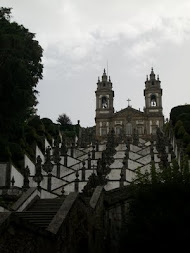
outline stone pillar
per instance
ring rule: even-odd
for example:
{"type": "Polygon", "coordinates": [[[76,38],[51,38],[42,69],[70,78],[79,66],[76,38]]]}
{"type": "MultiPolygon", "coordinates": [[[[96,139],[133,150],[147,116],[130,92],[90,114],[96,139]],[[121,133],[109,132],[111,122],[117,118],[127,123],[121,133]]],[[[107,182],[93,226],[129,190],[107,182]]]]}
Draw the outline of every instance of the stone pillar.
{"type": "Polygon", "coordinates": [[[48,177],[47,188],[48,191],[51,191],[52,181],[52,174],[50,173],[48,173],[48,177]]]}
{"type": "Polygon", "coordinates": [[[92,160],[95,160],[95,146],[93,144],[92,156],[92,160]]]}
{"type": "Polygon", "coordinates": [[[60,177],[60,163],[57,163],[57,171],[56,175],[59,179],[60,177]]]}
{"type": "Polygon", "coordinates": [[[88,169],[91,169],[91,155],[89,151],[88,156],[88,169]]]}
{"type": "Polygon", "coordinates": [[[154,152],[153,139],[151,139],[150,153],[151,157],[151,162],[154,162],[154,152]]]}
{"type": "Polygon", "coordinates": [[[42,170],[42,160],[40,156],[38,154],[36,161],[35,168],[36,172],[34,177],[33,178],[33,179],[37,184],[38,189],[40,190],[41,187],[40,186],[41,181],[43,180],[43,176],[41,172],[42,170]]]}
{"type": "Polygon", "coordinates": [[[15,182],[14,175],[11,180],[11,186],[14,187],[15,182]]]}
{"type": "Polygon", "coordinates": [[[124,178],[123,169],[121,169],[120,178],[120,187],[123,187],[124,185],[124,181],[125,179],[124,178]]]}
{"type": "Polygon", "coordinates": [[[74,155],[74,143],[72,143],[71,150],[71,154],[70,154],[72,158],[74,155]]]}
{"type": "Polygon", "coordinates": [[[78,192],[79,190],[79,178],[78,180],[79,176],[78,169],[76,172],[75,186],[75,192],[78,192]]]}
{"type": "Polygon", "coordinates": [[[127,149],[126,147],[125,156],[123,162],[123,170],[122,171],[123,179],[126,180],[126,169],[128,169],[128,164],[129,154],[129,150],[127,145],[126,144],[127,149]]]}
{"type": "Polygon", "coordinates": [[[24,175],[23,186],[24,187],[22,187],[24,191],[28,189],[29,187],[29,179],[30,171],[28,166],[26,166],[26,168],[24,170],[23,177],[24,175]]]}
{"type": "Polygon", "coordinates": [[[99,150],[99,144],[97,140],[96,142],[96,152],[100,151],[99,150]]]}
{"type": "Polygon", "coordinates": [[[68,157],[67,152],[66,150],[64,157],[64,166],[67,167],[68,157]]]}
{"type": "Polygon", "coordinates": [[[82,168],[82,181],[85,181],[85,169],[86,171],[85,165],[85,161],[83,161],[82,164],[83,165],[82,168]]]}

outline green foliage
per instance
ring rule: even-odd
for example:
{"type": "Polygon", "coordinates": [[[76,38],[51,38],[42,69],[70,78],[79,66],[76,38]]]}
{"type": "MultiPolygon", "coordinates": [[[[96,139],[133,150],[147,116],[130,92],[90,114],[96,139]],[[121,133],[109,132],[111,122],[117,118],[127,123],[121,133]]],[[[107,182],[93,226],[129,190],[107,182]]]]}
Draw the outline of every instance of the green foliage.
{"type": "Polygon", "coordinates": [[[154,163],[152,163],[150,170],[151,171],[146,170],[145,173],[141,172],[140,168],[137,169],[135,178],[133,180],[133,185],[148,185],[168,183],[190,183],[190,170],[188,162],[188,156],[184,156],[182,163],[180,167],[175,159],[171,161],[173,162],[166,168],[156,168],[154,163]]]}
{"type": "MultiPolygon", "coordinates": [[[[40,124],[40,119],[36,117],[36,123],[34,119],[29,123],[28,120],[35,112],[34,108],[38,102],[36,97],[37,93],[36,87],[38,82],[42,77],[43,66],[41,62],[42,56],[42,49],[39,44],[35,39],[35,35],[32,33],[22,25],[10,21],[11,13],[11,8],[0,8],[0,109],[0,151],[1,149],[0,157],[0,161],[8,161],[11,159],[14,163],[22,159],[25,152],[31,150],[29,147],[30,143],[33,147],[35,141],[42,144],[42,140],[38,137],[44,135],[45,130],[43,124],[40,124]]],[[[30,153],[33,155],[33,151],[30,153]]]]}
{"type": "Polygon", "coordinates": [[[174,127],[176,123],[179,119],[180,120],[184,121],[184,119],[189,121],[190,109],[190,105],[180,105],[182,106],[177,106],[171,109],[170,118],[170,119],[172,122],[172,123],[174,127]]]}
{"type": "Polygon", "coordinates": [[[22,25],[20,25],[15,22],[10,22],[10,16],[11,10],[8,8],[1,8],[0,11],[0,83],[0,108],[1,106],[0,115],[0,132],[6,134],[10,137],[15,137],[17,129],[22,132],[23,123],[34,111],[34,107],[37,103],[36,93],[37,94],[36,86],[38,82],[42,77],[43,66],[41,63],[42,53],[42,49],[35,39],[35,35],[32,33],[22,25]]]}
{"type": "Polygon", "coordinates": [[[170,115],[170,120],[171,120],[174,131],[175,137],[179,140],[180,140],[183,145],[184,150],[185,152],[189,157],[190,158],[189,146],[190,142],[190,105],[186,105],[182,106],[179,106],[172,108],[170,115]]]}
{"type": "Polygon", "coordinates": [[[72,123],[69,117],[70,116],[68,116],[64,113],[60,115],[59,116],[57,120],[57,122],[61,124],[62,127],[69,127],[67,126],[72,124],[72,123]]]}

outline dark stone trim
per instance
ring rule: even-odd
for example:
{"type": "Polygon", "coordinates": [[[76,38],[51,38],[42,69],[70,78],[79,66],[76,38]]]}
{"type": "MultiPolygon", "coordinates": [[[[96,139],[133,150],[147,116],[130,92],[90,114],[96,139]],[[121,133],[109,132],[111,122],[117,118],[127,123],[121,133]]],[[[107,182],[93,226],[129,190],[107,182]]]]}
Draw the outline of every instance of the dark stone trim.
{"type": "Polygon", "coordinates": [[[54,234],[57,234],[60,228],[67,216],[75,202],[78,196],[78,193],[74,192],[73,192],[68,195],[58,211],[51,222],[46,230],[54,234]]]}
{"type": "Polygon", "coordinates": [[[97,204],[104,189],[104,187],[102,186],[97,186],[95,189],[95,190],[90,200],[90,206],[94,209],[95,209],[97,204]]]}
{"type": "Polygon", "coordinates": [[[20,198],[15,202],[11,208],[13,211],[19,210],[17,209],[22,206],[27,199],[32,195],[37,188],[35,187],[31,187],[33,188],[29,188],[26,192],[24,192],[20,198]]]}

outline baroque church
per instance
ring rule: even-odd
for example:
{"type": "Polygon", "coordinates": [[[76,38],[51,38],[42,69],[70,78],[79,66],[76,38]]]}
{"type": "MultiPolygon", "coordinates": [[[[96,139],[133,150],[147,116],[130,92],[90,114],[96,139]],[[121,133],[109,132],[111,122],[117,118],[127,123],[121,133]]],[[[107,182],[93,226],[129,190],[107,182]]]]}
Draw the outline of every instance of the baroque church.
{"type": "Polygon", "coordinates": [[[96,93],[96,136],[84,143],[79,139],[83,137],[78,135],[78,142],[67,145],[63,135],[59,135],[60,139],[52,141],[52,146],[45,138],[44,142],[45,152],[36,145],[35,160],[33,160],[25,153],[22,170],[18,169],[15,165],[10,162],[0,163],[0,252],[5,253],[9,252],[22,253],[39,253],[43,252],[50,253],[76,253],[80,252],[87,253],[101,253],[105,252],[118,253],[120,245],[120,236],[124,228],[130,210],[129,205],[130,192],[128,190],[130,185],[135,182],[137,173],[143,176],[152,169],[152,165],[156,170],[160,166],[167,167],[174,157],[180,162],[182,152],[178,146],[174,135],[170,135],[168,140],[162,131],[164,120],[162,109],[162,92],[159,77],[156,78],[152,68],[150,75],[145,82],[144,96],[145,100],[145,107],[143,112],[135,109],[130,106],[118,112],[114,112],[114,93],[111,80],[107,76],[105,70],[102,77],[102,81],[98,80],[96,93]]]}
{"type": "Polygon", "coordinates": [[[112,83],[110,79],[106,74],[105,69],[102,78],[101,82],[98,78],[96,94],[96,115],[95,119],[96,125],[96,137],[99,141],[105,138],[105,137],[111,129],[115,129],[114,130],[117,136],[121,135],[132,136],[135,132],[141,137],[147,139],[152,134],[154,135],[158,126],[161,130],[163,128],[164,120],[162,105],[162,89],[160,85],[161,81],[159,80],[159,76],[155,77],[155,74],[152,67],[149,78],[146,79],[144,92],[145,104],[144,111],[137,110],[128,105],[128,107],[117,112],[114,111],[114,92],[112,83]]]}

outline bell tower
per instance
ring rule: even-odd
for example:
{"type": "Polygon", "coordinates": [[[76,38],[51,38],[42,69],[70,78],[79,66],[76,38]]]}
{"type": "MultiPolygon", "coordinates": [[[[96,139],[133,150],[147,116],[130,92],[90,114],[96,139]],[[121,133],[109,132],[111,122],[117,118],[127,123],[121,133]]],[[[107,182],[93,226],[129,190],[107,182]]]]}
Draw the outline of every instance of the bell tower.
{"type": "Polygon", "coordinates": [[[101,81],[98,77],[97,88],[96,92],[95,90],[96,98],[96,115],[95,119],[96,125],[96,136],[101,138],[101,136],[106,136],[109,131],[111,128],[111,119],[113,115],[114,111],[113,102],[114,95],[114,91],[112,89],[112,83],[110,77],[108,78],[104,68],[104,70],[101,81]]]}
{"type": "Polygon", "coordinates": [[[155,74],[153,68],[151,70],[150,77],[146,79],[145,84],[144,94],[145,98],[145,106],[144,110],[148,118],[147,133],[150,134],[155,134],[156,130],[157,126],[158,127],[162,128],[164,123],[163,109],[162,106],[162,92],[161,85],[160,87],[161,81],[160,82],[159,77],[158,75],[156,80],[155,74]]]}

